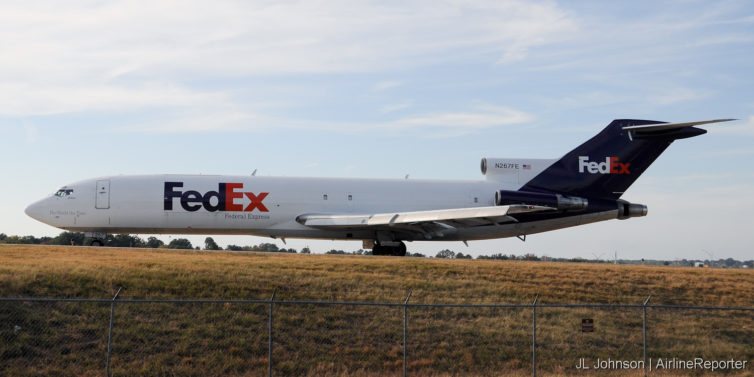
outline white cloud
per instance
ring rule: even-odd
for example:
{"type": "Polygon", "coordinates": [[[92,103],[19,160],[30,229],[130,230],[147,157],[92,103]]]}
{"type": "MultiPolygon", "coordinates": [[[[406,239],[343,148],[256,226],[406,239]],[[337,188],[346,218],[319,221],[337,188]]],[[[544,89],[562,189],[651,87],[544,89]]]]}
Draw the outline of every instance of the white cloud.
{"type": "MultiPolygon", "coordinates": [[[[253,3],[225,1],[212,2],[190,1],[155,2],[137,0],[94,3],[87,1],[29,3],[25,2],[4,2],[0,7],[0,33],[7,36],[0,45],[0,115],[22,116],[130,107],[192,105],[197,100],[214,94],[175,83],[189,81],[195,77],[208,78],[308,73],[374,72],[389,69],[413,67],[461,58],[466,53],[498,53],[506,59],[521,59],[531,48],[556,41],[575,27],[571,18],[554,3],[536,3],[518,0],[496,1],[478,1],[470,3],[423,1],[395,4],[338,1],[315,3],[302,1],[253,3]]],[[[383,81],[374,86],[377,91],[402,85],[400,81],[383,81]]]]}
{"type": "Polygon", "coordinates": [[[24,123],[23,126],[24,129],[26,134],[26,142],[30,144],[34,143],[37,141],[38,135],[38,131],[35,125],[30,123],[24,123]]]}
{"type": "Polygon", "coordinates": [[[391,104],[383,106],[380,110],[380,112],[385,113],[387,113],[405,109],[411,107],[413,104],[413,100],[408,100],[399,103],[391,104]]]}
{"type": "Polygon", "coordinates": [[[435,127],[444,128],[469,129],[479,129],[528,122],[534,118],[530,115],[523,112],[505,107],[491,106],[481,106],[470,112],[455,112],[435,113],[423,116],[417,116],[400,119],[389,123],[386,125],[393,128],[435,127]]]}
{"type": "Polygon", "coordinates": [[[688,88],[673,88],[669,89],[665,89],[648,97],[648,102],[659,105],[669,105],[703,99],[712,96],[709,92],[701,90],[696,90],[688,88]]]}
{"type": "Polygon", "coordinates": [[[243,111],[237,111],[220,107],[200,107],[195,114],[189,110],[177,118],[166,121],[159,120],[135,126],[121,127],[114,130],[119,132],[180,133],[230,131],[248,132],[275,129],[297,129],[320,130],[350,133],[374,130],[389,131],[401,131],[422,129],[435,131],[426,133],[428,137],[448,137],[466,134],[488,128],[530,122],[534,117],[527,113],[506,107],[485,105],[476,107],[468,111],[448,112],[409,116],[386,122],[363,123],[347,122],[333,122],[272,117],[243,111]]]}
{"type": "Polygon", "coordinates": [[[741,156],[754,155],[754,147],[750,147],[748,148],[735,148],[708,152],[704,155],[713,156],[741,156]]]}
{"type": "Polygon", "coordinates": [[[198,91],[162,83],[146,83],[136,86],[111,85],[99,84],[82,85],[81,83],[72,83],[68,85],[54,85],[35,86],[31,83],[0,83],[0,116],[19,116],[46,115],[90,111],[115,110],[128,110],[159,107],[193,107],[199,105],[226,103],[227,99],[224,94],[198,91]]]}
{"type": "Polygon", "coordinates": [[[397,87],[403,85],[403,82],[399,81],[382,81],[374,85],[374,90],[379,91],[397,87]]]}
{"type": "Polygon", "coordinates": [[[573,21],[554,4],[509,0],[466,3],[423,1],[394,5],[378,3],[368,4],[346,1],[335,1],[323,4],[299,1],[254,4],[225,1],[207,3],[195,1],[179,2],[117,1],[93,6],[88,2],[63,4],[54,2],[34,9],[23,3],[1,6],[0,19],[6,31],[12,31],[19,36],[8,40],[3,49],[15,58],[2,64],[14,70],[45,72],[63,76],[73,67],[73,76],[87,70],[95,77],[116,77],[129,73],[149,74],[159,71],[185,71],[236,74],[361,71],[400,65],[417,60],[423,64],[429,59],[453,59],[451,49],[473,47],[519,56],[527,49],[559,38],[574,27],[573,21]]]}
{"type": "Polygon", "coordinates": [[[179,116],[165,121],[157,120],[135,125],[111,129],[116,132],[164,133],[189,133],[206,132],[229,131],[248,131],[264,129],[266,125],[259,122],[260,118],[252,114],[243,112],[224,111],[221,109],[199,109],[194,115],[192,111],[187,111],[179,116]]]}
{"type": "Polygon", "coordinates": [[[734,135],[741,136],[754,136],[754,115],[749,116],[747,120],[743,121],[732,122],[728,124],[722,124],[717,127],[710,127],[709,130],[711,133],[720,134],[734,135]]]}

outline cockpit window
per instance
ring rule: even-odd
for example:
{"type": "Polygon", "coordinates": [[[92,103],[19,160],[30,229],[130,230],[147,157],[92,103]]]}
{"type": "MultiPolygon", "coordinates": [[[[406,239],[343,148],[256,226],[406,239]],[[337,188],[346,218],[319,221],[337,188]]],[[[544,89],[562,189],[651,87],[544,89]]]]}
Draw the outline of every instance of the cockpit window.
{"type": "Polygon", "coordinates": [[[68,196],[72,194],[74,190],[64,187],[60,189],[54,194],[54,195],[58,197],[64,197],[68,196]]]}

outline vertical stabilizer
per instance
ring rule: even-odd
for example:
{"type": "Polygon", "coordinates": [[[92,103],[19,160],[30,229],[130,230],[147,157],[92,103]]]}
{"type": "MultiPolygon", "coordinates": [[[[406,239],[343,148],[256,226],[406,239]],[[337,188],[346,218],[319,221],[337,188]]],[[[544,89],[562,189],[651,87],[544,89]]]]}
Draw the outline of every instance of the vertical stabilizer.
{"type": "Polygon", "coordinates": [[[726,119],[672,124],[658,121],[646,120],[618,119],[612,122],[598,134],[567,154],[530,180],[519,190],[523,191],[555,193],[590,198],[618,199],[674,140],[702,135],[707,131],[692,126],[697,125],[732,120],[726,119]]]}

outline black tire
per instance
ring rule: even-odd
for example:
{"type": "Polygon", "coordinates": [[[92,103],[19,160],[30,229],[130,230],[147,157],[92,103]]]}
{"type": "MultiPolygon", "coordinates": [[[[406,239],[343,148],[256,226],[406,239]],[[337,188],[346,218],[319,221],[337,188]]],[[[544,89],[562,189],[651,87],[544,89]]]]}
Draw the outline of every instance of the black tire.
{"type": "Polygon", "coordinates": [[[99,247],[103,246],[103,242],[100,240],[96,240],[96,239],[91,241],[90,246],[99,246],[99,247]]]}
{"type": "Polygon", "coordinates": [[[407,252],[407,248],[404,242],[401,242],[399,246],[394,250],[396,256],[405,256],[407,252]]]}
{"type": "Polygon", "coordinates": [[[382,255],[401,256],[405,256],[407,249],[405,243],[401,242],[399,246],[386,246],[375,244],[372,251],[373,255],[382,255]]]}

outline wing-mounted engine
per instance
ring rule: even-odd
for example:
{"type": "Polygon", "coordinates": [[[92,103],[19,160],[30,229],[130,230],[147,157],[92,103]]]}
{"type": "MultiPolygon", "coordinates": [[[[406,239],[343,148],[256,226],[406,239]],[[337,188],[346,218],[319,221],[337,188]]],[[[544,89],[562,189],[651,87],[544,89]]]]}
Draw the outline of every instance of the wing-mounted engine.
{"type": "Polygon", "coordinates": [[[522,191],[500,190],[495,192],[495,203],[498,205],[515,205],[520,204],[529,205],[544,206],[563,211],[579,211],[587,209],[589,204],[587,199],[573,196],[565,196],[560,194],[542,193],[522,191]]]}

